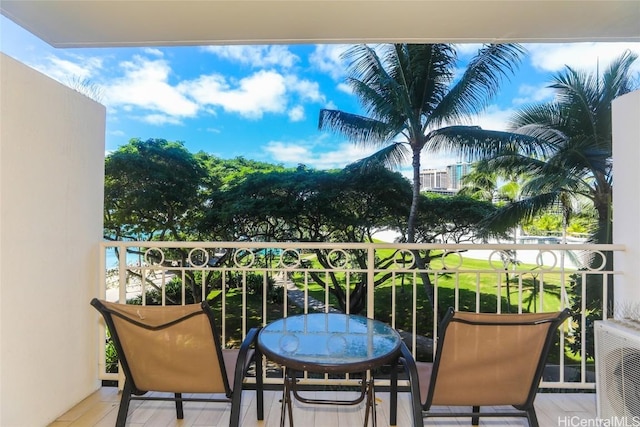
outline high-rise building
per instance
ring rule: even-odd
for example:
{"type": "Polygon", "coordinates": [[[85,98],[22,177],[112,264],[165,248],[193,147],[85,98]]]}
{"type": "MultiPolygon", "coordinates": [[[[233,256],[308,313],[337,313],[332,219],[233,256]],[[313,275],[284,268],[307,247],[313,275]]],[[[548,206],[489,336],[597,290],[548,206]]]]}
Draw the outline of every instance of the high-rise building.
{"type": "Polygon", "coordinates": [[[426,169],[420,172],[420,187],[421,191],[424,190],[441,189],[445,189],[449,188],[449,181],[446,170],[426,169]]]}
{"type": "Polygon", "coordinates": [[[462,186],[461,182],[463,177],[468,174],[471,170],[471,163],[458,163],[456,164],[447,166],[447,171],[450,187],[448,187],[452,189],[459,190],[462,186]]]}
{"type": "Polygon", "coordinates": [[[469,173],[471,169],[471,163],[458,163],[456,164],[447,166],[446,169],[425,169],[420,172],[420,191],[435,191],[449,194],[454,193],[462,187],[461,181],[463,177],[469,173]]]}

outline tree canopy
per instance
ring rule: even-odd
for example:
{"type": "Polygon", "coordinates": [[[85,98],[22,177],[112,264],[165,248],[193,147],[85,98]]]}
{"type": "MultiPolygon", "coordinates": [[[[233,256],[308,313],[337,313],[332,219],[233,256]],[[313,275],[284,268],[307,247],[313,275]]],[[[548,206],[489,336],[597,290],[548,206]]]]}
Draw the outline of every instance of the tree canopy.
{"type": "MultiPolygon", "coordinates": [[[[411,184],[405,177],[378,164],[362,170],[357,164],[338,170],[319,171],[301,165],[294,169],[240,158],[225,160],[201,152],[194,155],[184,148],[182,143],[156,139],[145,140],[132,139],[129,143],[106,157],[105,170],[105,236],[110,239],[200,241],[235,241],[239,240],[268,241],[357,242],[372,241],[376,230],[393,230],[401,234],[411,203],[411,184]]],[[[417,235],[419,241],[428,242],[440,241],[458,242],[475,234],[474,224],[492,211],[492,204],[462,197],[437,198],[420,195],[421,210],[417,235]]],[[[365,306],[367,285],[376,286],[387,279],[383,273],[370,285],[365,277],[358,277],[351,289],[344,289],[339,278],[333,273],[326,276],[311,272],[314,281],[330,290],[344,310],[348,301],[350,312],[356,313],[365,306]]],[[[318,249],[314,252],[319,263],[327,267],[331,264],[331,250],[318,249]]],[[[352,262],[364,270],[368,261],[365,252],[354,251],[352,262]]],[[[199,282],[191,271],[186,271],[186,277],[197,300],[199,282]]],[[[170,259],[186,261],[188,253],[177,249],[167,249],[170,259]]],[[[393,261],[376,259],[381,268],[393,261]]],[[[215,259],[216,263],[226,263],[229,257],[215,259]]]]}
{"type": "Polygon", "coordinates": [[[541,155],[535,155],[515,149],[502,150],[481,165],[487,172],[517,175],[525,178],[518,199],[508,204],[493,216],[487,224],[493,226],[511,227],[542,212],[555,204],[560,204],[569,215],[571,207],[571,199],[578,203],[583,199],[590,200],[598,215],[598,227],[593,240],[598,243],[611,243],[611,215],[613,178],[612,149],[612,127],[611,106],[614,99],[632,90],[638,84],[631,72],[631,67],[638,57],[628,52],[612,62],[601,74],[578,71],[568,67],[554,77],[549,87],[556,92],[555,99],[548,103],[525,106],[512,119],[511,128],[515,131],[531,136],[541,155]]]}
{"type": "Polygon", "coordinates": [[[347,83],[361,102],[364,113],[359,114],[327,109],[320,110],[319,128],[331,130],[343,135],[356,144],[378,148],[377,152],[358,163],[364,167],[372,163],[395,167],[410,159],[413,172],[412,198],[405,231],[407,243],[414,243],[420,197],[420,157],[423,150],[431,152],[448,151],[462,154],[469,157],[504,144],[510,144],[528,138],[510,133],[484,130],[476,126],[464,125],[472,115],[481,111],[498,91],[501,81],[510,75],[518,64],[523,51],[518,44],[492,44],[483,46],[469,63],[462,75],[457,75],[457,54],[453,44],[388,44],[374,48],[367,45],[357,45],[347,51],[344,56],[349,62],[347,83]]]}
{"type": "Polygon", "coordinates": [[[182,240],[193,231],[192,213],[202,204],[199,198],[199,190],[201,182],[207,175],[205,168],[180,142],[172,142],[162,139],[150,139],[145,141],[133,139],[105,158],[105,237],[116,240],[128,239],[147,240],[182,240]]]}

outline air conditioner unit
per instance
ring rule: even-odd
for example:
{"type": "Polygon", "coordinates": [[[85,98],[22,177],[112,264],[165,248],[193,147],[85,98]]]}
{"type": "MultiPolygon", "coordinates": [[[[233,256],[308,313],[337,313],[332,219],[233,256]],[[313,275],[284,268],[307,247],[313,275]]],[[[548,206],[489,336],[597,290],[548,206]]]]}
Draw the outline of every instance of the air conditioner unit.
{"type": "Polygon", "coordinates": [[[625,417],[640,417],[640,323],[635,321],[620,320],[595,321],[595,347],[596,377],[597,411],[598,417],[602,419],[611,419],[625,417]]]}

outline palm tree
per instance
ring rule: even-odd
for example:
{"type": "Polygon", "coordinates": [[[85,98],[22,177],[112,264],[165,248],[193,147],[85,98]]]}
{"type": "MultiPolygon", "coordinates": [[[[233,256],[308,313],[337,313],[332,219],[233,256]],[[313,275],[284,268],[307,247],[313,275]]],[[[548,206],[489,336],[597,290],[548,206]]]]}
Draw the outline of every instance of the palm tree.
{"type": "Polygon", "coordinates": [[[486,106],[489,99],[496,94],[503,79],[513,72],[523,52],[518,44],[490,44],[480,49],[458,80],[454,84],[457,62],[455,46],[447,44],[388,44],[374,48],[367,45],[356,45],[345,52],[344,57],[349,63],[347,82],[362,104],[365,115],[327,109],[320,110],[319,129],[328,129],[343,135],[355,143],[380,149],[360,162],[363,167],[381,163],[389,167],[396,167],[404,163],[410,155],[413,172],[413,191],[406,231],[406,242],[415,243],[415,226],[420,193],[420,157],[423,150],[431,152],[453,152],[470,159],[486,150],[500,150],[506,146],[523,141],[519,136],[511,133],[484,130],[479,127],[462,125],[473,115],[478,113],[486,106]]]}
{"type": "Polygon", "coordinates": [[[549,103],[525,107],[513,117],[511,127],[513,131],[531,136],[549,152],[550,156],[538,157],[515,151],[502,152],[486,163],[489,170],[523,174],[529,177],[521,189],[521,199],[506,206],[491,219],[487,224],[501,224],[504,228],[518,223],[523,219],[529,219],[555,204],[560,204],[567,215],[571,199],[589,199],[597,211],[598,225],[593,241],[597,243],[611,243],[612,161],[612,131],[611,104],[615,98],[631,91],[636,83],[631,73],[631,66],[638,56],[628,51],[612,62],[601,76],[577,71],[569,67],[554,77],[550,87],[556,90],[555,100],[549,103]]]}
{"type": "MultiPolygon", "coordinates": [[[[550,155],[545,157],[533,157],[519,151],[509,151],[495,157],[487,163],[492,170],[507,170],[513,173],[522,173],[530,177],[521,188],[521,199],[506,206],[486,223],[507,227],[534,216],[556,204],[562,207],[565,224],[571,214],[572,201],[590,200],[597,213],[597,228],[591,240],[596,243],[612,243],[612,219],[611,215],[613,175],[612,154],[612,125],[611,106],[614,99],[633,90],[637,83],[631,72],[631,67],[638,55],[627,52],[613,61],[600,76],[598,72],[591,74],[577,71],[569,67],[554,77],[550,87],[556,90],[556,98],[550,103],[526,107],[513,118],[512,128],[519,132],[535,137],[538,142],[550,149],[550,155]]],[[[585,358],[594,356],[593,321],[603,318],[603,287],[607,285],[609,301],[613,301],[613,277],[609,277],[605,284],[601,277],[576,275],[572,279],[573,285],[571,303],[573,311],[586,314],[586,326],[577,330],[586,332],[585,358]]],[[[612,269],[612,254],[608,252],[603,260],[598,256],[588,262],[597,267],[604,261],[604,269],[612,269]]],[[[582,352],[585,339],[578,331],[571,347],[576,352],[582,352]]]]}
{"type": "Polygon", "coordinates": [[[483,159],[476,162],[469,173],[462,178],[463,187],[458,192],[459,195],[465,195],[476,198],[480,200],[493,201],[497,198],[502,203],[516,201],[520,191],[521,177],[510,174],[504,174],[492,169],[488,165],[487,160],[483,159]]]}
{"type": "MultiPolygon", "coordinates": [[[[373,48],[366,45],[356,45],[345,52],[344,57],[349,62],[347,82],[361,102],[365,115],[326,109],[320,110],[319,129],[329,129],[345,136],[354,143],[379,148],[377,152],[359,162],[363,168],[381,164],[392,168],[403,164],[410,155],[413,172],[412,196],[406,229],[406,242],[415,244],[416,226],[420,196],[420,158],[423,150],[431,152],[453,152],[470,159],[482,154],[499,152],[508,147],[526,150],[527,138],[512,133],[484,130],[477,126],[465,126],[465,121],[485,108],[489,99],[497,93],[502,80],[513,72],[523,52],[518,44],[493,44],[484,46],[470,62],[462,75],[456,80],[457,54],[454,46],[447,44],[388,44],[373,48]]],[[[428,251],[424,256],[413,250],[415,265],[420,271],[427,295],[433,308],[434,289],[429,277],[424,271],[430,257],[428,251]]]]}

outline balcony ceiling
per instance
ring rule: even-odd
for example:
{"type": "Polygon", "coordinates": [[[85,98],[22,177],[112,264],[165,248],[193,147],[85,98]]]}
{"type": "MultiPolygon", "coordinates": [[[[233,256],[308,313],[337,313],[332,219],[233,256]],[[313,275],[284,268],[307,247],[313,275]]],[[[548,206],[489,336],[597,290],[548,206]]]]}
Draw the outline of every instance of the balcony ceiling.
{"type": "Polygon", "coordinates": [[[343,0],[283,0],[135,1],[65,0],[1,0],[0,12],[55,47],[94,47],[229,44],[405,41],[412,42],[499,42],[508,41],[531,42],[640,41],[640,0],[594,0],[534,0],[393,0],[389,1],[343,0]]]}

